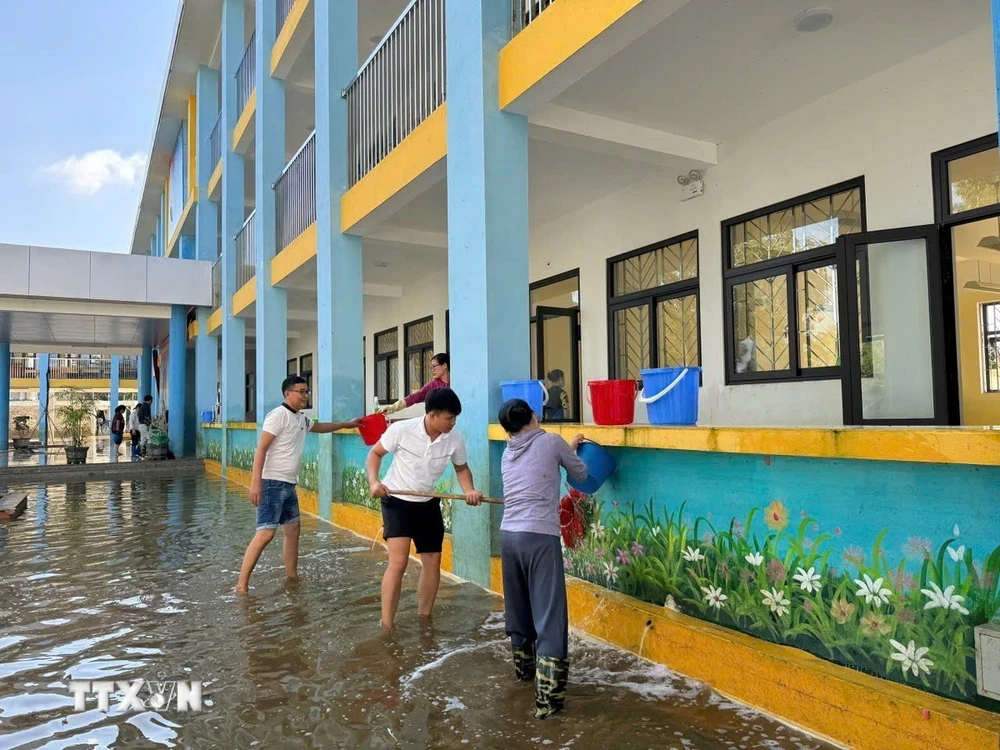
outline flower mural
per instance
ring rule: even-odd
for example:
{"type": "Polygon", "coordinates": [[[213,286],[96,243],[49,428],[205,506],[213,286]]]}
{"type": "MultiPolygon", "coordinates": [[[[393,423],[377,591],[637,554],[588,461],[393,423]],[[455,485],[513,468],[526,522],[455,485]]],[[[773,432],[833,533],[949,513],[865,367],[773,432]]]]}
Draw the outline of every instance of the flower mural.
{"type": "Polygon", "coordinates": [[[775,642],[793,645],[838,663],[969,702],[976,697],[973,627],[1000,614],[1000,547],[977,559],[967,541],[961,555],[954,537],[935,545],[921,537],[911,537],[905,546],[908,556],[892,555],[882,548],[885,529],[864,549],[836,527],[825,527],[809,515],[790,525],[788,517],[800,511],[776,500],[765,508],[752,508],[745,519],[731,519],[724,529],[716,527],[707,517],[688,518],[683,505],[673,510],[648,503],[645,508],[596,504],[586,535],[577,548],[564,550],[568,573],[656,605],[667,606],[775,642]]]}

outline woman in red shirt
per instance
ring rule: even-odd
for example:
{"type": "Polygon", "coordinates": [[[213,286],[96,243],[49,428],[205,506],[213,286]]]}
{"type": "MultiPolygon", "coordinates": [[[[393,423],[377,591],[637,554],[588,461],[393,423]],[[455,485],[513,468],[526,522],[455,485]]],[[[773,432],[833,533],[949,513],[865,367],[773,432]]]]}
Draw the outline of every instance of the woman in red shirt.
{"type": "Polygon", "coordinates": [[[446,353],[437,353],[431,361],[431,370],[434,377],[417,391],[382,409],[382,413],[390,414],[424,402],[431,391],[442,388],[450,388],[450,356],[446,353]]]}

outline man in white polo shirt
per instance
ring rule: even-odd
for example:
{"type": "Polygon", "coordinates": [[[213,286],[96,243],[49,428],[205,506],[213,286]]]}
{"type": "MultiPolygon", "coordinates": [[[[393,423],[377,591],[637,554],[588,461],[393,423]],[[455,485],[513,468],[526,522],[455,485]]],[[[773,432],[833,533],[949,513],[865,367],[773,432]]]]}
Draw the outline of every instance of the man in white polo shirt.
{"type": "Polygon", "coordinates": [[[370,451],[366,464],[372,498],[381,498],[384,537],[388,546],[389,560],[382,584],[382,630],[392,630],[400,595],[402,579],[408,563],[411,539],[421,559],[422,568],[418,586],[418,615],[430,618],[440,581],[440,569],[444,527],[439,500],[402,495],[399,491],[431,493],[450,463],[454,465],[457,478],[465,494],[467,504],[475,506],[482,502],[482,493],[475,489],[473,475],[468,466],[463,436],[453,428],[461,411],[460,399],[450,388],[431,390],[425,402],[425,416],[421,419],[410,419],[394,423],[370,451]],[[379,480],[382,457],[393,453],[393,461],[383,482],[379,480]]]}
{"type": "Polygon", "coordinates": [[[274,537],[276,529],[281,525],[284,535],[283,556],[287,577],[296,579],[300,528],[296,486],[307,432],[327,433],[358,426],[359,419],[345,423],[325,423],[313,422],[300,411],[308,406],[311,393],[304,378],[290,375],[282,384],[284,402],[267,414],[263,423],[260,440],[255,454],[250,492],[250,500],[257,509],[257,530],[245,553],[237,588],[238,593],[247,593],[250,576],[262,552],[274,537]]]}

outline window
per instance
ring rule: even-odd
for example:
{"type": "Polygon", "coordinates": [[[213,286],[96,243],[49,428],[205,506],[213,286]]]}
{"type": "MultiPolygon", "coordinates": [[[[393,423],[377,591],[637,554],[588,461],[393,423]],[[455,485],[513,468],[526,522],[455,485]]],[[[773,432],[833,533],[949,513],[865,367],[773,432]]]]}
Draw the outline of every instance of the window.
{"type": "Polygon", "coordinates": [[[953,217],[969,219],[995,215],[997,206],[1000,202],[1000,150],[997,145],[997,135],[995,134],[932,154],[932,167],[935,184],[935,212],[937,224],[953,217]]]}
{"type": "Polygon", "coordinates": [[[375,334],[375,394],[381,404],[391,404],[399,399],[399,391],[398,364],[399,352],[398,329],[394,328],[375,334]]]}
{"type": "Polygon", "coordinates": [[[548,395],[541,417],[544,422],[571,422],[579,420],[581,391],[580,364],[580,312],[579,268],[568,272],[531,283],[529,287],[529,312],[530,367],[533,377],[546,383],[548,395]]]}
{"type": "Polygon", "coordinates": [[[723,222],[724,291],[726,336],[727,383],[840,377],[841,313],[847,297],[838,276],[837,246],[840,236],[862,232],[865,227],[863,177],[723,222]]]}
{"type": "Polygon", "coordinates": [[[306,408],[312,408],[313,403],[312,399],[313,369],[313,355],[311,354],[303,355],[299,358],[299,375],[306,380],[306,384],[310,391],[310,394],[306,408]]]}
{"type": "Polygon", "coordinates": [[[982,305],[982,338],[984,355],[983,360],[983,391],[989,393],[1000,392],[1000,301],[982,305]]]}
{"type": "Polygon", "coordinates": [[[641,380],[640,370],[652,367],[700,366],[698,274],[698,233],[692,233],[608,259],[609,300],[609,345],[611,378],[641,380]]]}
{"type": "Polygon", "coordinates": [[[298,363],[297,359],[293,357],[293,358],[287,360],[286,365],[286,377],[292,376],[298,374],[298,368],[297,370],[298,363]]]}
{"type": "Polygon", "coordinates": [[[434,342],[433,317],[428,317],[423,319],[405,324],[404,329],[406,368],[406,391],[411,394],[433,378],[431,367],[431,363],[434,353],[434,342]]]}

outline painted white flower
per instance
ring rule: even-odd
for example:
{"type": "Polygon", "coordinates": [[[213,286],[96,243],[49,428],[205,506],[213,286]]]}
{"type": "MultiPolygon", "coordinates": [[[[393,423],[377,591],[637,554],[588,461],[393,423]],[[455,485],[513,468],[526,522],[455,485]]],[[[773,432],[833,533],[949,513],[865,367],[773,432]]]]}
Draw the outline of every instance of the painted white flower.
{"type": "Polygon", "coordinates": [[[754,566],[759,566],[763,563],[764,559],[763,555],[757,553],[753,553],[745,556],[745,560],[749,563],[754,566]]]}
{"type": "Polygon", "coordinates": [[[931,673],[929,668],[933,666],[933,662],[923,657],[928,653],[929,649],[926,647],[917,648],[913,640],[906,646],[895,640],[890,640],[890,644],[896,649],[896,653],[891,653],[891,659],[901,662],[902,670],[905,673],[910,670],[915,677],[922,671],[926,674],[931,673]]]}
{"type": "Polygon", "coordinates": [[[596,539],[603,536],[604,532],[604,528],[599,521],[595,521],[595,522],[591,524],[591,529],[596,539]]]}
{"type": "Polygon", "coordinates": [[[943,590],[934,582],[929,582],[930,589],[922,589],[921,593],[925,594],[929,599],[924,608],[926,610],[937,608],[957,611],[964,615],[969,615],[969,610],[963,606],[964,597],[954,593],[955,587],[952,585],[943,590]]]}
{"type": "Polygon", "coordinates": [[[865,573],[864,580],[859,579],[855,579],[855,584],[859,586],[856,596],[865,599],[866,603],[873,604],[878,608],[883,604],[888,604],[889,598],[893,593],[890,589],[883,587],[884,578],[879,578],[873,581],[869,575],[865,573]]]}
{"type": "Polygon", "coordinates": [[[949,546],[946,550],[953,561],[958,562],[964,559],[965,555],[966,548],[964,545],[960,545],[957,550],[949,546]]]}
{"type": "Polygon", "coordinates": [[[787,613],[790,602],[785,596],[785,591],[774,588],[771,591],[761,589],[763,597],[763,603],[770,608],[771,611],[781,616],[787,613]]]}
{"type": "Polygon", "coordinates": [[[821,589],[822,585],[820,580],[820,576],[815,573],[815,569],[813,566],[807,571],[799,566],[796,573],[793,577],[794,580],[799,582],[801,589],[809,593],[817,592],[821,589]]]}
{"type": "Polygon", "coordinates": [[[959,537],[960,535],[960,529],[958,525],[956,524],[953,529],[953,536],[955,537],[959,537]]]}
{"type": "Polygon", "coordinates": [[[652,537],[655,538],[659,536],[661,532],[661,530],[659,526],[654,526],[650,531],[652,537]]]}
{"type": "Polygon", "coordinates": [[[684,559],[690,562],[697,562],[705,559],[704,555],[701,553],[700,548],[695,548],[688,546],[686,550],[682,553],[684,559]]]}
{"type": "Polygon", "coordinates": [[[604,574],[608,582],[612,583],[616,581],[617,577],[618,567],[610,562],[603,563],[604,574]]]}
{"type": "Polygon", "coordinates": [[[679,612],[680,610],[673,597],[673,596],[668,594],[664,603],[664,607],[673,611],[679,612]]]}
{"type": "Polygon", "coordinates": [[[721,609],[724,601],[726,601],[728,597],[722,591],[721,587],[706,587],[702,586],[701,589],[705,595],[705,598],[709,605],[717,609],[721,609]]]}

